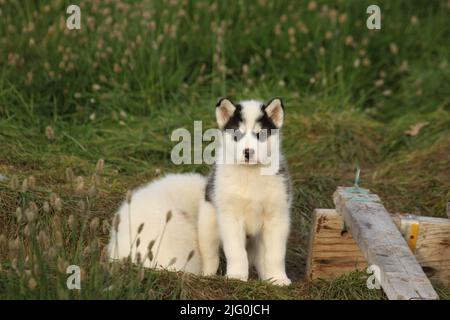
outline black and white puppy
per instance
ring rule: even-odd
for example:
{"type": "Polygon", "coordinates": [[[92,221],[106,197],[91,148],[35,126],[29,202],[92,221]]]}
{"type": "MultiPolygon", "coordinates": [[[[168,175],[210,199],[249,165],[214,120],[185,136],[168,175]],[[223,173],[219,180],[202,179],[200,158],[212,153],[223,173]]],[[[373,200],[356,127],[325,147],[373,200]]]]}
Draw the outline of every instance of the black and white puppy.
{"type": "Polygon", "coordinates": [[[222,132],[222,142],[217,154],[217,160],[208,178],[204,199],[202,199],[199,208],[198,231],[199,248],[202,261],[202,271],[204,275],[216,275],[219,263],[219,245],[222,244],[227,262],[227,277],[247,281],[250,266],[254,265],[261,279],[273,281],[276,285],[287,285],[291,283],[285,272],[285,261],[286,247],[290,226],[290,182],[279,146],[281,137],[279,131],[283,125],[284,117],[284,109],[281,99],[276,98],[265,104],[259,101],[249,100],[235,104],[228,99],[221,99],[216,106],[216,117],[219,128],[222,132]]]}

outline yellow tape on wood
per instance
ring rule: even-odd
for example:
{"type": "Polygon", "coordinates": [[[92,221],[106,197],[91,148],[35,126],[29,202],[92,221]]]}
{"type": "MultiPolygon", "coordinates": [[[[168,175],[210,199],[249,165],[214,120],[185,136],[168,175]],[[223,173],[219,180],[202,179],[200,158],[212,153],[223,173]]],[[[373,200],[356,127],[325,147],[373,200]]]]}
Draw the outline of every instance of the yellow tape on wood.
{"type": "Polygon", "coordinates": [[[419,222],[417,219],[404,217],[401,221],[401,232],[408,244],[408,245],[412,252],[414,252],[416,248],[417,240],[419,233],[419,222]]]}

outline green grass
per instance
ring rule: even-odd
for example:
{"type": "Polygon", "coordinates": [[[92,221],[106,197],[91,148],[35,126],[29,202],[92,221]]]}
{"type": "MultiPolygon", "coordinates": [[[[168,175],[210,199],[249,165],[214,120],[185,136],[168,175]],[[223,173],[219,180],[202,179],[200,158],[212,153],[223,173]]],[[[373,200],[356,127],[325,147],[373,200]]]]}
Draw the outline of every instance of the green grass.
{"type": "MultiPolygon", "coordinates": [[[[336,186],[352,184],[356,165],[362,168],[361,184],[379,194],[390,211],[444,217],[446,204],[450,199],[450,81],[449,6],[447,1],[381,1],[382,29],[378,31],[365,28],[366,10],[371,1],[317,1],[317,8],[306,1],[227,1],[213,5],[207,1],[79,1],[82,13],[82,30],[67,31],[64,22],[68,1],[28,1],[20,6],[18,1],[0,0],[0,174],[6,178],[0,180],[0,298],[13,298],[200,299],[381,299],[384,294],[365,288],[365,273],[350,274],[330,282],[322,281],[307,283],[303,281],[310,217],[314,208],[332,208],[332,194],[336,186]],[[288,246],[287,267],[294,284],[284,289],[254,280],[244,284],[219,277],[209,279],[152,270],[142,271],[131,265],[111,265],[106,262],[103,250],[112,216],[128,190],[164,173],[195,171],[207,174],[207,165],[174,166],[170,161],[171,131],[182,126],[193,131],[193,120],[202,120],[204,129],[214,127],[214,104],[224,94],[234,99],[284,97],[286,116],[283,146],[294,182],[293,224],[288,246]],[[83,268],[82,292],[67,291],[65,268],[67,264],[78,264],[83,268]],[[410,127],[421,122],[429,123],[415,136],[404,134],[410,127]],[[22,180],[35,177],[36,183],[22,191],[22,180]],[[43,208],[54,192],[63,205],[55,204],[55,194],[49,210],[43,208]],[[74,177],[84,177],[84,187],[75,193],[77,183],[74,177]],[[29,222],[25,214],[28,207],[38,216],[29,222]],[[106,159],[104,170],[96,170],[97,159],[106,159]],[[19,179],[19,188],[10,188],[14,175],[19,179]],[[21,220],[15,213],[18,206],[23,212],[21,220]],[[53,136],[46,135],[47,126],[53,128],[53,136]]],[[[441,298],[449,299],[450,291],[438,288],[441,298]]]]}

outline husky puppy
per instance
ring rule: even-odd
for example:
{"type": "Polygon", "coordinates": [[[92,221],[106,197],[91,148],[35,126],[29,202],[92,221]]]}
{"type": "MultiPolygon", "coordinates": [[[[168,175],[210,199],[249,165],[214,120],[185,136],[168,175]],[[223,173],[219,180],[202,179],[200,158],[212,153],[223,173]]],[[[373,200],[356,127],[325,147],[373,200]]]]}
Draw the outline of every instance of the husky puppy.
{"type": "Polygon", "coordinates": [[[151,183],[133,192],[131,200],[124,202],[116,214],[121,221],[117,226],[112,228],[110,241],[108,247],[108,252],[111,259],[122,259],[130,256],[133,262],[137,262],[139,256],[145,267],[161,268],[178,271],[184,271],[196,274],[201,274],[201,263],[197,240],[197,226],[199,202],[204,196],[206,178],[198,174],[170,174],[151,183]],[[189,259],[188,258],[192,250],[194,255],[189,259]],[[152,248],[149,255],[149,244],[152,248]],[[143,223],[143,229],[139,229],[143,223]]]}
{"type": "Polygon", "coordinates": [[[271,281],[278,285],[287,285],[291,283],[285,272],[285,259],[286,247],[290,226],[290,183],[285,164],[279,148],[280,135],[279,130],[284,122],[284,108],[282,102],[278,97],[265,104],[259,101],[249,100],[236,104],[228,99],[221,99],[216,105],[216,119],[219,127],[222,131],[222,143],[217,153],[216,163],[209,175],[204,197],[200,204],[198,226],[199,246],[202,262],[202,273],[207,276],[216,274],[219,262],[218,248],[221,242],[225,253],[227,265],[227,277],[247,281],[250,266],[255,266],[260,278],[271,281]],[[276,170],[267,170],[275,166],[276,170]]]}

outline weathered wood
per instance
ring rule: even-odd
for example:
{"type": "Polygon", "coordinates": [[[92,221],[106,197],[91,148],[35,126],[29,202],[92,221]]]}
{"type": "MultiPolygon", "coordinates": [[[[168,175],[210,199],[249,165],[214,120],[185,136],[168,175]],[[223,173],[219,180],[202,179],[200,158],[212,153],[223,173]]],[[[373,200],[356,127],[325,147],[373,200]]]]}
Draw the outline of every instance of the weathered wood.
{"type": "Polygon", "coordinates": [[[342,216],[337,213],[335,209],[316,209],[313,214],[313,221],[310,235],[309,250],[306,272],[308,279],[312,280],[320,278],[325,279],[331,279],[340,275],[357,270],[364,270],[368,267],[365,259],[359,248],[349,232],[343,229],[344,222],[342,216]]]}
{"type": "Polygon", "coordinates": [[[431,280],[436,283],[450,288],[450,220],[448,219],[421,216],[403,215],[396,215],[394,219],[395,222],[399,228],[408,220],[412,219],[417,221],[419,224],[419,229],[416,244],[414,251],[415,256],[424,271],[431,280]]]}
{"type": "Polygon", "coordinates": [[[353,237],[361,250],[369,265],[376,265],[380,270],[380,284],[389,299],[438,299],[438,296],[401,234],[390,215],[382,204],[378,196],[362,188],[350,188],[338,187],[333,196],[336,209],[343,217],[346,225],[351,231],[353,237]]]}
{"type": "MultiPolygon", "coordinates": [[[[367,268],[367,263],[361,251],[349,232],[343,229],[344,222],[342,216],[334,209],[316,209],[313,214],[313,223],[310,236],[310,246],[307,264],[307,278],[312,280],[320,278],[325,279],[332,279],[346,273],[367,268]]],[[[419,226],[414,252],[416,258],[429,279],[434,283],[445,286],[450,289],[450,219],[397,214],[392,216],[399,230],[412,220],[418,222],[419,226]]],[[[409,230],[403,230],[405,238],[410,234],[409,230]]]]}

